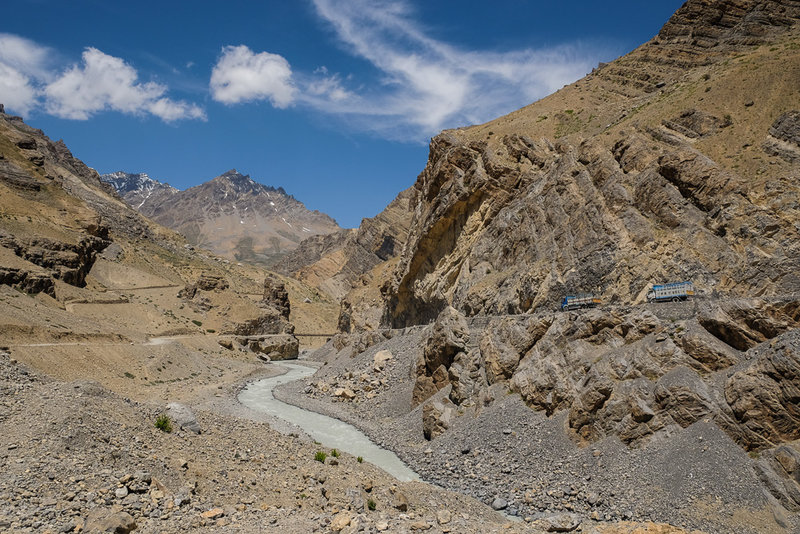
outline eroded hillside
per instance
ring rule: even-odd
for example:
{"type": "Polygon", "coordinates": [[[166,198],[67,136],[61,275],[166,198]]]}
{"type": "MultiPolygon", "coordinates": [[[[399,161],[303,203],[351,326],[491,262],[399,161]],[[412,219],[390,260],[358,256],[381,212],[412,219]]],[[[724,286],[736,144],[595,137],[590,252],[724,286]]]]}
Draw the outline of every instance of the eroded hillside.
{"type": "Polygon", "coordinates": [[[800,11],[798,2],[738,2],[734,4],[690,2],[647,44],[543,100],[485,125],[445,132],[432,141],[428,164],[414,186],[414,215],[408,240],[392,279],[385,288],[386,323],[395,327],[428,322],[449,304],[469,315],[515,314],[555,306],[562,294],[594,290],[608,302],[641,302],[649,283],[691,279],[702,292],[746,296],[791,294],[800,288],[797,161],[800,145],[797,120],[800,38],[796,24],[800,11]]]}

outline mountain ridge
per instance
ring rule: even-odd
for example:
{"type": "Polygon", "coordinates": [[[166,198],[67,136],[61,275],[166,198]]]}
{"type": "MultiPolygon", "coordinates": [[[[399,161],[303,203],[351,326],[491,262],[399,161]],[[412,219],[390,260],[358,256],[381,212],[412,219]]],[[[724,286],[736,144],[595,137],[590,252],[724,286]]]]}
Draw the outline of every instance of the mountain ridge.
{"type": "Polygon", "coordinates": [[[255,181],[250,176],[231,169],[206,182],[181,190],[151,179],[144,180],[141,174],[129,174],[121,171],[101,176],[103,180],[112,185],[128,204],[152,219],[185,235],[192,244],[232,259],[270,265],[291,250],[306,237],[330,233],[340,229],[334,219],[316,210],[311,211],[281,187],[268,186],[255,181]]]}

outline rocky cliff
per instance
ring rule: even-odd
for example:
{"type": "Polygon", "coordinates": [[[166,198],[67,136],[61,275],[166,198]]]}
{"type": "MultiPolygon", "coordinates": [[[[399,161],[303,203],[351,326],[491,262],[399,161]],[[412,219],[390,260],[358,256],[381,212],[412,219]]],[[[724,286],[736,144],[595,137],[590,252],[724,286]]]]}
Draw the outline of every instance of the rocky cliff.
{"type": "Polygon", "coordinates": [[[483,125],[443,132],[431,141],[428,162],[410,191],[408,232],[399,255],[373,269],[370,280],[344,297],[338,335],[318,357],[328,364],[296,397],[313,406],[350,414],[375,438],[398,446],[413,465],[447,486],[461,488],[485,500],[528,514],[573,511],[596,519],[614,517],[616,507],[630,507],[632,516],[676,519],[699,502],[705,503],[679,524],[700,525],[712,532],[794,532],[800,522],[798,383],[800,310],[800,140],[798,136],[800,58],[800,2],[759,0],[721,1],[687,1],[651,41],[537,103],[483,125]],[[649,304],[645,295],[652,284],[692,280],[698,293],[687,302],[649,304]],[[603,302],[597,309],[560,312],[563,295],[592,292],[603,302]],[[736,517],[733,508],[764,512],[758,524],[736,517]],[[352,391],[352,400],[327,399],[332,386],[352,391]],[[740,503],[728,510],[704,508],[710,502],[740,503]],[[623,451],[612,459],[604,453],[618,445],[623,451]],[[612,497],[601,506],[597,495],[612,497]]]}
{"type": "Polygon", "coordinates": [[[652,41],[539,102],[482,126],[446,131],[432,140],[428,163],[412,188],[413,217],[407,242],[393,274],[383,287],[386,325],[400,327],[431,321],[448,305],[470,316],[522,313],[554,308],[562,295],[591,290],[610,303],[640,303],[649,284],[692,279],[702,293],[747,296],[792,294],[800,289],[800,240],[798,218],[796,83],[800,61],[797,21],[800,17],[800,3],[769,1],[707,2],[695,1],[686,3],[652,41]]]}
{"type": "Polygon", "coordinates": [[[343,329],[375,329],[380,326],[381,316],[379,305],[381,298],[377,285],[386,278],[386,273],[403,249],[410,229],[413,192],[410,188],[403,192],[380,213],[372,218],[364,219],[358,229],[343,230],[328,235],[309,238],[302,242],[298,248],[283,258],[274,268],[279,272],[291,276],[320,289],[338,300],[343,300],[340,324],[343,329]]]}
{"type": "Polygon", "coordinates": [[[302,240],[312,236],[329,234],[341,229],[332,218],[317,211],[311,211],[284,190],[260,184],[233,169],[203,184],[181,191],[150,178],[145,174],[114,173],[101,176],[103,180],[113,186],[129,205],[153,220],[184,235],[191,243],[232,259],[254,263],[270,264],[297,247],[302,240]]]}

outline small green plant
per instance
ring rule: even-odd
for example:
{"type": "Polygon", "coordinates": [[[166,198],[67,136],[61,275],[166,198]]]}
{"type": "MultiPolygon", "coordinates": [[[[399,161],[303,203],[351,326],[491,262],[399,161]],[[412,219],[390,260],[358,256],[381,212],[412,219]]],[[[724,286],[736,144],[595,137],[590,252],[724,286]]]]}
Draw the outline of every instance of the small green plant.
{"type": "Polygon", "coordinates": [[[372,511],[374,511],[376,508],[376,502],[372,499],[368,499],[367,504],[367,508],[372,511]]]}
{"type": "Polygon", "coordinates": [[[197,326],[202,326],[202,322],[198,320],[192,320],[191,322],[195,324],[197,326]]]}
{"type": "Polygon", "coordinates": [[[363,457],[359,456],[357,458],[357,462],[359,463],[363,463],[363,457]]]}
{"type": "Polygon", "coordinates": [[[206,332],[209,333],[214,333],[217,331],[214,329],[207,329],[206,332]]]}
{"type": "Polygon", "coordinates": [[[124,374],[125,377],[130,379],[134,379],[135,377],[136,376],[131,373],[126,371],[124,374]]]}
{"type": "Polygon", "coordinates": [[[541,121],[547,120],[548,116],[546,115],[543,115],[539,116],[536,122],[543,122],[541,121]]]}
{"type": "Polygon", "coordinates": [[[172,423],[169,417],[165,414],[160,414],[157,418],[154,425],[158,429],[167,433],[172,433],[173,429],[172,423]]]}
{"type": "Polygon", "coordinates": [[[326,453],[322,451],[317,451],[314,458],[317,462],[324,463],[327,457],[326,453]]]}
{"type": "Polygon", "coordinates": [[[340,454],[337,449],[333,449],[331,452],[331,456],[335,458],[337,458],[341,455],[340,454]]]}
{"type": "Polygon", "coordinates": [[[749,451],[748,455],[753,459],[758,459],[760,458],[760,454],[759,451],[753,450],[751,451],[749,451]]]}
{"type": "Polygon", "coordinates": [[[572,109],[568,109],[564,111],[566,112],[565,113],[570,115],[574,114],[574,110],[572,109]]]}

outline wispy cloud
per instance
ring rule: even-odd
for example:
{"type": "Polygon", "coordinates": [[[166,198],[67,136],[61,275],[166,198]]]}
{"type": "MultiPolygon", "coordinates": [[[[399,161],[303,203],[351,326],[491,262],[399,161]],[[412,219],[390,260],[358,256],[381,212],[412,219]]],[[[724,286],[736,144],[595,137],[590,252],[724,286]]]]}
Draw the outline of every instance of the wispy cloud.
{"type": "MultiPolygon", "coordinates": [[[[236,76],[227,76],[225,90],[231,95],[241,95],[238,99],[217,94],[212,77],[212,93],[217,100],[228,103],[264,99],[279,107],[297,104],[339,117],[360,129],[372,130],[386,137],[421,140],[445,128],[483,122],[523,106],[586,74],[601,56],[601,51],[573,46],[534,50],[491,51],[469,50],[441,41],[430,35],[414,17],[413,9],[405,0],[312,0],[318,16],[332,27],[335,36],[348,52],[369,62],[379,74],[377,81],[328,72],[324,67],[311,73],[293,72],[286,58],[265,52],[257,54],[244,47],[237,47],[247,59],[265,55],[276,68],[253,67],[249,61],[238,61],[236,76]],[[281,88],[282,100],[276,100],[276,87],[281,88]]],[[[227,46],[214,72],[227,57],[227,46]]]]}
{"type": "Polygon", "coordinates": [[[587,73],[598,60],[597,51],[590,53],[577,47],[564,46],[545,50],[518,50],[503,52],[466,50],[439,40],[427,33],[413,17],[413,8],[402,0],[313,0],[317,13],[331,25],[340,41],[355,55],[367,60],[384,75],[383,85],[362,95],[369,105],[360,102],[358,107],[331,105],[328,110],[361,117],[361,124],[370,124],[370,114],[383,115],[388,119],[374,126],[378,130],[390,131],[399,127],[407,132],[416,131],[417,135],[429,135],[443,128],[485,121],[518,108],[546,95],[587,73]]]}
{"type": "Polygon", "coordinates": [[[109,110],[134,115],[153,115],[169,122],[181,119],[205,119],[205,112],[197,105],[166,97],[167,86],[154,82],[139,82],[137,70],[120,58],[108,55],[94,48],[84,49],[81,64],[74,64],[60,71],[53,64],[51,50],[32,41],[11,34],[0,34],[0,99],[9,109],[26,114],[39,109],[58,117],[80,120],[86,120],[96,113],[109,110]]]}

